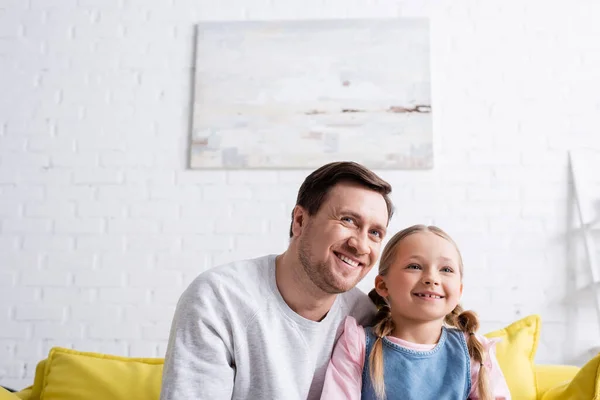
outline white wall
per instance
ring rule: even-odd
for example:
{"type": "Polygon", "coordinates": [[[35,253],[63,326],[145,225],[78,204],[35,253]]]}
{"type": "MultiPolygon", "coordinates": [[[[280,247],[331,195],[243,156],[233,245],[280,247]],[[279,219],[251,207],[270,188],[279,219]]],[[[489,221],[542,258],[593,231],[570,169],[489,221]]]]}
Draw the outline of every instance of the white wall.
{"type": "MultiPolygon", "coordinates": [[[[31,382],[36,363],[55,345],[135,356],[163,356],[174,304],[187,283],[205,268],[233,259],[281,251],[286,247],[289,216],[301,180],[311,171],[186,171],[190,114],[194,23],[204,20],[222,20],[430,16],[432,24],[432,76],[436,163],[434,171],[377,171],[393,184],[397,213],[392,222],[392,231],[416,222],[435,223],[450,232],[460,244],[466,261],[465,304],[481,313],[485,332],[533,312],[544,318],[538,362],[569,362],[600,340],[595,317],[585,297],[577,307],[567,304],[569,268],[566,237],[568,210],[567,149],[600,146],[600,2],[529,1],[311,0],[302,1],[232,0],[60,0],[2,0],[0,16],[0,384],[22,387],[31,382]],[[577,341],[567,345],[567,336],[577,341]]],[[[360,287],[370,289],[372,275],[360,287]]]]}

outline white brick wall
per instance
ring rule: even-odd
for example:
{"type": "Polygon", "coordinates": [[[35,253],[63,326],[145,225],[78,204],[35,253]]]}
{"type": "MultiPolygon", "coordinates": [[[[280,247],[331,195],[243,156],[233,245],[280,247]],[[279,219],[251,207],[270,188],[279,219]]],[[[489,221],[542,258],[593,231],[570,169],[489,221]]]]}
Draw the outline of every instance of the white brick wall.
{"type": "MultiPolygon", "coordinates": [[[[600,146],[600,3],[590,0],[570,2],[527,1],[311,0],[307,1],[213,0],[64,0],[59,2],[4,0],[0,14],[0,383],[21,388],[31,383],[36,363],[55,345],[135,356],[163,356],[174,304],[182,290],[198,273],[217,263],[285,249],[290,212],[299,185],[308,171],[185,171],[189,132],[194,24],[202,20],[222,20],[430,16],[432,23],[432,76],[436,163],[434,171],[379,171],[395,187],[393,198],[398,207],[391,229],[396,230],[414,222],[436,223],[452,234],[461,246],[466,262],[464,302],[481,313],[484,331],[494,329],[529,313],[541,313],[544,322],[538,362],[567,362],[578,359],[600,336],[591,305],[583,296],[577,306],[565,302],[571,277],[565,237],[568,222],[567,149],[600,146]]],[[[371,287],[373,273],[360,285],[364,290],[371,287]]]]}

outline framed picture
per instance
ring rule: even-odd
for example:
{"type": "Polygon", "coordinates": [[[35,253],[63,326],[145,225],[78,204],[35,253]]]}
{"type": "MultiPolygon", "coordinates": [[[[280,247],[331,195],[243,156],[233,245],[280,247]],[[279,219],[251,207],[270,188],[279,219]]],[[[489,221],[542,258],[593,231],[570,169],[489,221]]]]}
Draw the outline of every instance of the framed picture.
{"type": "Polygon", "coordinates": [[[293,168],[312,169],[332,161],[355,161],[374,169],[427,169],[433,166],[429,25],[427,19],[385,19],[381,20],[329,20],[262,22],[213,22],[198,24],[190,162],[193,169],[280,169],[293,168]]]}

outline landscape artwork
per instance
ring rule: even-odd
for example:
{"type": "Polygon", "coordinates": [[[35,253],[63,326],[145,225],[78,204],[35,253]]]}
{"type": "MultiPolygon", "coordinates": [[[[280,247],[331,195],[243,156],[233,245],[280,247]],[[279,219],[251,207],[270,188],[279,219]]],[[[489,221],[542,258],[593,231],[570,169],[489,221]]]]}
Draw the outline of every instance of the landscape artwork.
{"type": "Polygon", "coordinates": [[[430,46],[429,23],[427,19],[403,18],[375,20],[332,20],[261,22],[208,22],[197,25],[193,114],[190,153],[190,167],[196,169],[314,169],[328,162],[345,160],[354,161],[373,169],[428,169],[433,167],[433,145],[430,76],[430,46]]]}

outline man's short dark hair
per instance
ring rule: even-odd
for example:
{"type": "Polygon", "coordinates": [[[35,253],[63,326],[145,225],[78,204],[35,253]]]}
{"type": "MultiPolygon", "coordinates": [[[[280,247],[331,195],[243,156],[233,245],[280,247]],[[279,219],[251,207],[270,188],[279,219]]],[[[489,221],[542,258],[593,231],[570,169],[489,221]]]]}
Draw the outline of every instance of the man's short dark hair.
{"type": "MultiPolygon", "coordinates": [[[[348,182],[357,184],[381,194],[385,201],[388,213],[388,223],[391,218],[393,213],[393,205],[389,196],[391,192],[391,185],[366,167],[354,162],[332,162],[319,168],[306,177],[299,190],[296,205],[302,206],[311,216],[316,214],[319,210],[331,188],[337,184],[343,182],[348,182]]],[[[292,212],[292,224],[290,227],[290,238],[293,237],[292,227],[293,223],[293,210],[292,212]]]]}

